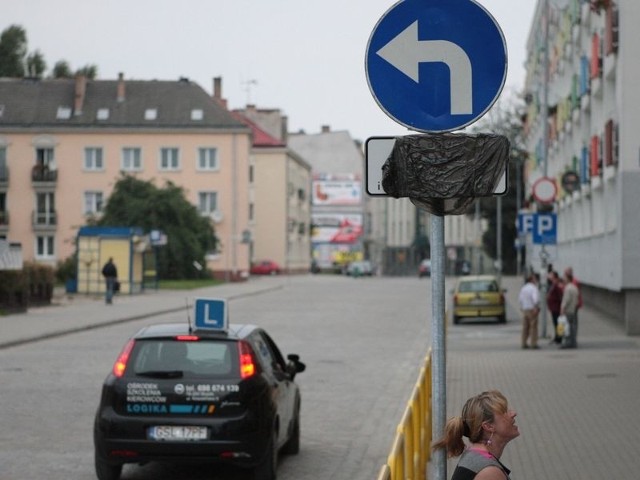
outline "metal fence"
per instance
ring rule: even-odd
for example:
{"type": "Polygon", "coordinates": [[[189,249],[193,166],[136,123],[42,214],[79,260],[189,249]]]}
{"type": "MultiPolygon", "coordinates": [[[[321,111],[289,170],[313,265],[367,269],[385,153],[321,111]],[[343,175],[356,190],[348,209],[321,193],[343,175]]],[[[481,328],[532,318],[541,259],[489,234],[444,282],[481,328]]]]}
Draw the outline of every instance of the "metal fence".
{"type": "Polygon", "coordinates": [[[427,480],[427,463],[430,458],[430,449],[432,437],[432,425],[431,350],[429,350],[407,406],[398,427],[387,462],[380,470],[377,480],[427,480]]]}

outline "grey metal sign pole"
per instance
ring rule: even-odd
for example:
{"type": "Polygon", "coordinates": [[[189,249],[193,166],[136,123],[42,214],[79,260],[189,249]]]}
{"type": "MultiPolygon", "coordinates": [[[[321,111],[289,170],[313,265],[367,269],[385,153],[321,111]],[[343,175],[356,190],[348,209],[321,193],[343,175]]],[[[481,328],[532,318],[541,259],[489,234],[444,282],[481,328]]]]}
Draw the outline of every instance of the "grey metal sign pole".
{"type": "MultiPolygon", "coordinates": [[[[445,256],[444,233],[444,217],[431,214],[430,247],[431,251],[432,285],[432,322],[431,327],[432,341],[432,432],[434,441],[443,437],[446,420],[446,365],[445,322],[445,256]]],[[[446,480],[447,474],[446,452],[443,448],[433,453],[432,457],[434,480],[446,480]]]]}

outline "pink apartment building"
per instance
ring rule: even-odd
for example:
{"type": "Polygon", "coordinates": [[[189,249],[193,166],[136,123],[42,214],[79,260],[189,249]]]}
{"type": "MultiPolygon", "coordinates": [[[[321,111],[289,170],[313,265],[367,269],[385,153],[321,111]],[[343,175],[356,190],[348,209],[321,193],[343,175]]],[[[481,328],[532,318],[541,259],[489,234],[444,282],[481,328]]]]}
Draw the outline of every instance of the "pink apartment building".
{"type": "Polygon", "coordinates": [[[268,260],[276,262],[284,273],[309,273],[311,262],[311,165],[298,154],[287,146],[286,118],[274,109],[260,110],[249,104],[246,110],[233,112],[251,128],[253,133],[250,169],[249,205],[249,218],[252,241],[250,244],[252,260],[258,262],[268,260]],[[274,133],[267,131],[270,126],[274,133]]]}
{"type": "Polygon", "coordinates": [[[228,111],[215,88],[213,97],[187,78],[176,81],[157,81],[125,80],[121,74],[118,80],[58,79],[0,79],[0,238],[22,244],[23,258],[53,265],[74,253],[78,229],[92,216],[99,216],[117,179],[123,172],[162,186],[169,181],[184,188],[189,200],[213,222],[220,248],[206,257],[208,266],[217,277],[235,281],[247,277],[250,261],[250,244],[242,241],[249,229],[249,168],[252,143],[252,130],[228,111]]]}

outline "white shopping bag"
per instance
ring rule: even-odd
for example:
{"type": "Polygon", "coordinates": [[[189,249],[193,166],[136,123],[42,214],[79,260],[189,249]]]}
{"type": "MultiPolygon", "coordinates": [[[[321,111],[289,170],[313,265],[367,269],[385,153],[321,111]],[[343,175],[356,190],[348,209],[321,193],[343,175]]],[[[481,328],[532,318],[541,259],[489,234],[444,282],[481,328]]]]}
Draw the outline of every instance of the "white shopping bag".
{"type": "Polygon", "coordinates": [[[566,316],[564,315],[560,315],[558,319],[557,328],[557,332],[558,336],[563,337],[568,337],[570,334],[570,325],[566,316]]]}

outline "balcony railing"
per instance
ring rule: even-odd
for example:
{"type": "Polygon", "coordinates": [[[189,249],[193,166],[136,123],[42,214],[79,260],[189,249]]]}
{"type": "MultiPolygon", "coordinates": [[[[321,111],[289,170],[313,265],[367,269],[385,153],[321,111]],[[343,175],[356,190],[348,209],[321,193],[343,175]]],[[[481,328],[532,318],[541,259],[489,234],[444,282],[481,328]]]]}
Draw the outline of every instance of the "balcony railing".
{"type": "Polygon", "coordinates": [[[49,168],[50,167],[39,165],[35,165],[32,171],[32,182],[57,182],[57,170],[49,168]]]}

